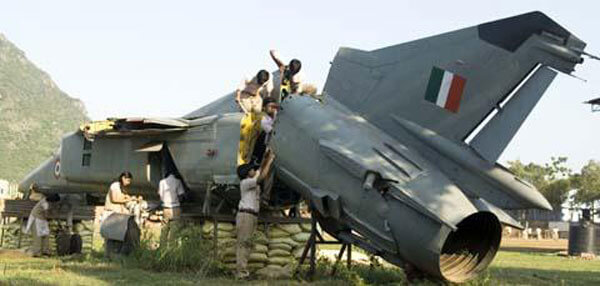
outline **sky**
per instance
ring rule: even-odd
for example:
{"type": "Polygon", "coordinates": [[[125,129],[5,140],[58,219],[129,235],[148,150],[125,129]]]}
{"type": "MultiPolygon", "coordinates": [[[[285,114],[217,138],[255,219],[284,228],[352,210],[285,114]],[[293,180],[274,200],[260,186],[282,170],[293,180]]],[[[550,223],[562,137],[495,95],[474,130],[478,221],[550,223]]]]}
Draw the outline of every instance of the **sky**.
{"type": "MultiPolygon", "coordinates": [[[[324,85],[330,62],[340,46],[371,50],[536,10],[542,11],[588,44],[587,52],[600,54],[599,12],[600,1],[375,1],[127,1],[3,1],[0,5],[0,32],[25,52],[27,57],[50,75],[60,88],[68,94],[83,101],[91,118],[97,120],[109,117],[141,116],[174,117],[182,116],[232,91],[245,75],[253,74],[260,68],[275,69],[267,53],[271,49],[277,49],[284,59],[301,58],[306,79],[320,88],[324,85]]],[[[565,75],[558,76],[505,151],[499,162],[518,159],[524,162],[548,163],[552,156],[568,156],[568,166],[577,171],[591,159],[600,160],[600,112],[594,113],[581,102],[600,96],[600,61],[588,60],[574,73],[588,82],[565,75]]]]}

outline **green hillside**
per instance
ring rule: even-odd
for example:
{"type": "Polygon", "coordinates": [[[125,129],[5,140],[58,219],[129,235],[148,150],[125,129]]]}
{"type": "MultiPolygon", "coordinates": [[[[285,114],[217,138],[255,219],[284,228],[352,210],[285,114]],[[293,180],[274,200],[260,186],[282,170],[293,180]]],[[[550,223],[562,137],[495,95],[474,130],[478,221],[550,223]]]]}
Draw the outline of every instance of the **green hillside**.
{"type": "Polygon", "coordinates": [[[24,53],[0,34],[0,178],[16,182],[41,163],[53,153],[59,145],[61,136],[70,131],[74,131],[87,118],[84,105],[80,100],[72,98],[58,88],[48,74],[38,68],[26,58],[24,53]]]}

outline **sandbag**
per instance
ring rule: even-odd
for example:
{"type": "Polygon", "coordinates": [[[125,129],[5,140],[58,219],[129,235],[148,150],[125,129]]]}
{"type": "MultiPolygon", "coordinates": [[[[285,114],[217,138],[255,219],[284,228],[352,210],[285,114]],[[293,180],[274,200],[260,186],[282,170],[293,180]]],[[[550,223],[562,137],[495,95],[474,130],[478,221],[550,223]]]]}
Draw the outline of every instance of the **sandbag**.
{"type": "Polygon", "coordinates": [[[206,222],[202,227],[202,231],[204,235],[208,235],[212,233],[214,228],[214,224],[211,222],[206,222]]]}
{"type": "Polygon", "coordinates": [[[311,224],[309,223],[302,223],[304,224],[299,224],[300,228],[304,231],[302,232],[311,232],[311,224]]]}
{"type": "MultiPolygon", "coordinates": [[[[265,267],[265,263],[248,263],[247,268],[248,266],[248,270],[253,271],[255,271],[261,269],[265,267]]],[[[236,271],[237,269],[237,265],[235,261],[234,261],[230,263],[223,264],[224,266],[227,270],[236,271]]]]}
{"type": "Polygon", "coordinates": [[[288,233],[293,235],[296,234],[301,233],[302,231],[301,227],[297,224],[281,224],[276,227],[279,228],[288,233]]]}
{"type": "Polygon", "coordinates": [[[294,247],[300,244],[299,243],[295,241],[290,237],[285,237],[281,238],[275,238],[270,240],[270,243],[274,243],[272,244],[278,243],[282,243],[287,244],[293,247],[294,247]]]}
{"type": "Polygon", "coordinates": [[[228,247],[230,248],[226,248],[219,253],[223,260],[230,257],[235,257],[236,255],[236,248],[234,247],[228,247]]]}
{"type": "Polygon", "coordinates": [[[224,268],[228,269],[226,270],[230,270],[234,271],[237,270],[237,265],[234,260],[232,263],[227,263],[223,264],[224,268]]]}
{"type": "MultiPolygon", "coordinates": [[[[297,247],[292,251],[292,255],[293,255],[295,259],[299,260],[301,257],[304,250],[304,247],[297,247]]],[[[310,248],[309,251],[307,253],[307,258],[310,254],[310,248]]]]}
{"type": "MultiPolygon", "coordinates": [[[[253,271],[257,271],[255,270],[261,269],[265,267],[265,265],[264,263],[256,262],[254,263],[248,263],[248,270],[253,271]]],[[[236,271],[237,269],[237,264],[235,260],[232,261],[224,264],[222,265],[228,270],[236,271]]]]}
{"type": "Polygon", "coordinates": [[[279,249],[287,251],[291,251],[293,247],[288,244],[282,243],[270,243],[269,246],[269,250],[274,249],[279,249]]]}
{"type": "Polygon", "coordinates": [[[290,257],[292,252],[284,250],[280,249],[274,249],[269,251],[268,252],[268,256],[269,258],[274,257],[290,257]]]}
{"type": "Polygon", "coordinates": [[[217,225],[217,229],[221,231],[225,231],[230,232],[234,231],[235,227],[232,223],[218,223],[217,225]]]}
{"type": "Polygon", "coordinates": [[[268,265],[279,265],[283,266],[289,264],[291,264],[293,261],[291,257],[289,256],[287,257],[269,257],[268,260],[268,265]]]}
{"type": "Polygon", "coordinates": [[[258,262],[254,263],[248,263],[248,265],[247,265],[249,270],[254,271],[264,268],[266,264],[265,263],[261,263],[258,262]]]}
{"type": "Polygon", "coordinates": [[[267,253],[269,250],[268,251],[268,246],[264,244],[261,244],[255,243],[253,248],[253,252],[263,253],[267,253]]]}
{"type": "Polygon", "coordinates": [[[228,247],[235,247],[235,246],[237,242],[235,238],[219,238],[218,237],[217,242],[219,248],[228,247]]]}
{"type": "Polygon", "coordinates": [[[287,232],[281,229],[274,227],[268,231],[268,237],[271,239],[275,238],[290,237],[290,234],[287,232]]]}
{"type": "Polygon", "coordinates": [[[310,233],[300,232],[302,233],[298,233],[292,236],[292,239],[297,242],[304,243],[305,243],[309,240],[310,236],[310,233]]]}
{"type": "Polygon", "coordinates": [[[287,278],[291,278],[292,276],[292,268],[288,266],[289,267],[284,267],[277,265],[269,265],[255,272],[260,277],[272,279],[287,278]]]}
{"type": "Polygon", "coordinates": [[[257,231],[253,233],[253,239],[254,243],[260,244],[267,245],[269,242],[266,236],[263,232],[257,231]]]}
{"type": "Polygon", "coordinates": [[[268,258],[266,254],[264,253],[251,253],[249,256],[248,261],[251,262],[261,262],[266,263],[268,260],[268,258]]]}
{"type": "Polygon", "coordinates": [[[218,230],[217,233],[217,238],[235,238],[235,234],[232,232],[230,232],[218,230]]]}
{"type": "MultiPolygon", "coordinates": [[[[266,254],[266,253],[251,252],[248,259],[248,262],[257,263],[261,263],[265,264],[266,263],[268,258],[266,254]]],[[[228,252],[229,253],[224,253],[220,260],[224,263],[231,263],[236,262],[237,258],[235,251],[234,253],[228,252]]]]}

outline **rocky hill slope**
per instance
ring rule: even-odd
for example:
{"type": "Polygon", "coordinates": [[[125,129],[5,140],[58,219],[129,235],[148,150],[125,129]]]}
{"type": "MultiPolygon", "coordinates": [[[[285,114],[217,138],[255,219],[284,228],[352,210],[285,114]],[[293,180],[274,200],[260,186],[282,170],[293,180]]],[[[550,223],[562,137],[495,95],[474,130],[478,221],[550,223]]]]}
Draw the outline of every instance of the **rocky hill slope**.
{"type": "Polygon", "coordinates": [[[85,107],[81,101],[70,97],[58,88],[48,74],[38,68],[26,58],[25,54],[0,33],[0,179],[16,182],[41,163],[54,152],[59,145],[61,137],[67,132],[74,131],[83,121],[87,119],[85,107]]]}

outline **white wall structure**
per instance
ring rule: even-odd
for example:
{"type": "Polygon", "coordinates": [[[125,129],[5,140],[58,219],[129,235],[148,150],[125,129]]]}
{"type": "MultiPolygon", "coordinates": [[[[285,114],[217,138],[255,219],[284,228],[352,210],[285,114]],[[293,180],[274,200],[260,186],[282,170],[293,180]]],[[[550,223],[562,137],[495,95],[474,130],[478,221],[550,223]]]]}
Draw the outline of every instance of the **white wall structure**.
{"type": "Polygon", "coordinates": [[[5,197],[9,192],[9,187],[10,185],[8,181],[0,179],[0,197],[5,197]]]}
{"type": "MultiPolygon", "coordinates": [[[[581,209],[587,209],[592,208],[592,204],[587,204],[577,203],[573,200],[578,190],[572,190],[568,192],[568,196],[561,206],[563,215],[562,220],[564,221],[577,222],[581,219],[582,215],[581,209]]],[[[596,223],[600,223],[600,214],[593,215],[593,221],[596,223]]],[[[600,207],[600,200],[594,202],[593,206],[597,209],[600,207]]]]}
{"type": "Polygon", "coordinates": [[[12,184],[8,181],[6,180],[0,179],[0,198],[5,199],[14,198],[17,194],[17,186],[16,184],[12,184]]]}

